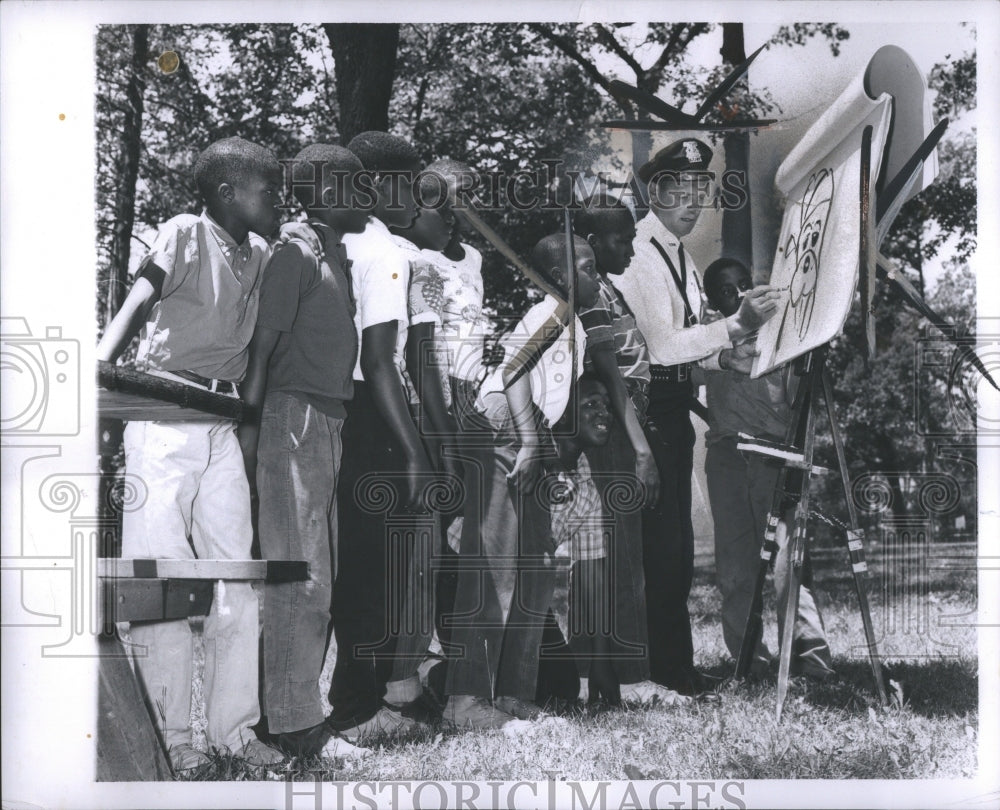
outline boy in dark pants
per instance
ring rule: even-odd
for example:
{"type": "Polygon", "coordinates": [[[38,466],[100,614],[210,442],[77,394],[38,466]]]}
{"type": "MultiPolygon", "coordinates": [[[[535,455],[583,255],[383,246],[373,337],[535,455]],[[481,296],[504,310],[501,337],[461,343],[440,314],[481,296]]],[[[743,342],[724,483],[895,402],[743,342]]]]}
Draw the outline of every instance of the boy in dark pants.
{"type": "Polygon", "coordinates": [[[353,397],[352,375],[357,353],[348,263],[341,239],[344,233],[363,231],[368,219],[350,190],[362,165],[354,155],[342,147],[316,143],[297,154],[292,167],[292,190],[310,218],[306,227],[321,250],[317,252],[299,238],[277,248],[264,273],[257,326],[251,343],[249,369],[241,392],[253,415],[238,430],[249,472],[255,470],[259,497],[259,530],[262,556],[270,560],[306,560],[310,577],[303,582],[271,583],[264,586],[263,641],[264,707],[272,740],[290,756],[355,756],[364,751],[335,736],[325,722],[318,686],[329,640],[331,605],[338,549],[336,495],[341,464],[341,433],[346,414],[345,403],[353,397]]]}
{"type": "Polygon", "coordinates": [[[347,416],[342,435],[343,461],[337,495],[339,515],[339,571],[334,591],[333,622],[337,645],[337,658],[330,691],[331,727],[352,742],[378,732],[397,733],[418,725],[386,704],[386,700],[400,706],[421,696],[416,669],[430,639],[431,627],[400,628],[400,616],[408,596],[405,567],[414,564],[414,536],[423,536],[435,519],[421,507],[423,489],[434,474],[408,406],[404,385],[404,352],[408,322],[409,261],[393,239],[388,227],[408,228],[417,214],[412,192],[413,179],[420,169],[419,157],[410,143],[384,132],[362,132],[347,146],[373,174],[375,205],[364,232],[345,236],[344,241],[351,266],[359,356],[353,372],[354,398],[346,404],[347,416]]]}
{"type": "MultiPolygon", "coordinates": [[[[780,461],[736,450],[739,432],[774,441],[783,441],[790,416],[789,366],[753,379],[738,371],[704,371],[710,418],[705,466],[715,531],[715,554],[718,587],[722,595],[722,617],[724,642],[734,658],[738,655],[752,598],[765,526],[780,470],[780,461]]],[[[806,559],[793,640],[792,672],[819,678],[832,677],[831,656],[818,607],[810,590],[812,574],[806,559]]],[[[736,311],[744,294],[752,287],[751,274],[739,261],[721,258],[709,266],[704,275],[705,290],[710,306],[726,317],[736,311]]],[[[786,524],[783,520],[776,532],[780,550],[776,556],[774,578],[778,600],[779,639],[784,618],[786,574],[789,563],[786,524]]],[[[767,672],[771,657],[762,639],[755,650],[752,671],[759,675],[767,672]]]]}
{"type": "MultiPolygon", "coordinates": [[[[575,345],[570,342],[568,328],[557,315],[558,301],[548,296],[529,310],[504,342],[505,360],[482,384],[476,410],[481,414],[478,429],[495,438],[493,446],[482,446],[469,462],[480,469],[479,485],[466,496],[460,555],[465,564],[460,568],[452,635],[454,655],[449,659],[444,718],[458,727],[498,728],[515,719],[538,720],[543,715],[535,700],[543,625],[552,599],[555,578],[550,516],[535,488],[555,459],[550,430],[566,410],[574,380],[581,374],[585,344],[582,323],[576,322],[575,345]],[[514,381],[512,362],[523,347],[537,359],[531,369],[514,381]]],[[[566,236],[558,233],[541,240],[531,254],[535,269],[565,291],[568,281],[565,268],[566,236]]],[[[575,239],[578,305],[591,306],[597,296],[593,253],[583,240],[575,239]]]]}

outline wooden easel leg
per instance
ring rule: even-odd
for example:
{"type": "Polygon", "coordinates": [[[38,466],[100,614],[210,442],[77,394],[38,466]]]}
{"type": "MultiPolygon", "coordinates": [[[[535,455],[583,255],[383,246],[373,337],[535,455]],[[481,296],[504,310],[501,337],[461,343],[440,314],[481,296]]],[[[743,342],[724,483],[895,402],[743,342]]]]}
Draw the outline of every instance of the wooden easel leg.
{"type": "Polygon", "coordinates": [[[851,529],[847,536],[849,554],[868,648],[868,656],[878,695],[885,706],[890,704],[883,677],[867,594],[867,565],[864,554],[864,548],[856,508],[851,496],[849,478],[844,449],[835,414],[832,385],[827,371],[823,368],[822,375],[823,392],[831,429],[831,434],[836,452],[841,480],[849,515],[851,529]]]}
{"type": "Polygon", "coordinates": [[[807,540],[808,508],[808,478],[804,478],[801,496],[795,512],[794,527],[789,538],[790,548],[790,562],[787,572],[786,602],[784,606],[784,618],[782,635],[780,642],[776,713],[777,722],[781,720],[783,707],[787,694],[796,620],[798,610],[804,557],[807,540]]]}
{"type": "Polygon", "coordinates": [[[786,603],[784,609],[785,614],[782,637],[780,641],[776,717],[779,723],[787,694],[794,635],[802,575],[802,566],[806,549],[810,491],[815,429],[815,396],[818,385],[818,377],[824,361],[824,352],[813,352],[810,357],[810,367],[804,385],[808,386],[805,393],[803,433],[798,437],[803,447],[803,466],[799,500],[796,506],[794,523],[789,540],[790,563],[787,572],[786,603]]]}
{"type": "MultiPolygon", "coordinates": [[[[783,517],[786,500],[785,490],[788,483],[789,469],[785,464],[779,473],[767,518],[754,589],[733,677],[744,680],[750,672],[755,652],[763,633],[763,590],[768,571],[772,568],[778,546],[776,538],[778,525],[783,517]]],[[[785,443],[789,445],[805,432],[805,420],[810,399],[808,389],[808,376],[797,391],[785,437],[785,443]]]]}

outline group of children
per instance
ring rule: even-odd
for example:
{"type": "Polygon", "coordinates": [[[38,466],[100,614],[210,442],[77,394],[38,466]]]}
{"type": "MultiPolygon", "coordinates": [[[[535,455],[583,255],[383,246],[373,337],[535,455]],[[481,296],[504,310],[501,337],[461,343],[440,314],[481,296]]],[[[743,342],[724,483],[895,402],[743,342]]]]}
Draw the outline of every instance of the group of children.
{"type": "MultiPolygon", "coordinates": [[[[611,280],[629,264],[636,227],[631,211],[619,202],[595,199],[576,213],[571,246],[561,231],[538,242],[530,264],[564,300],[546,294],[501,342],[504,357],[494,369],[484,364],[481,255],[463,240],[454,205],[473,170],[445,159],[424,167],[413,145],[386,132],[364,132],[344,147],[315,143],[291,162],[291,190],[307,219],[278,229],[283,187],[279,163],[268,150],[235,137],[217,142],[200,155],[194,173],[206,209],[165,222],[138,272],[132,291],[100,341],[98,359],[114,361],[139,332],[138,369],[245,401],[248,417],[240,424],[210,418],[195,422],[130,422],[125,431],[126,465],[149,483],[149,501],[124,517],[123,557],[246,559],[252,554],[252,492],[258,497],[257,530],[263,559],[308,561],[307,580],[263,585],[261,674],[258,680],[258,599],[249,583],[219,582],[204,629],[207,744],[257,765],[273,765],[288,756],[360,756],[372,735],[409,732],[438,717],[458,727],[497,728],[545,717],[541,670],[562,654],[547,642],[560,546],[572,559],[569,640],[577,687],[569,696],[609,702],[679,701],[678,693],[650,680],[641,512],[657,503],[660,474],[643,430],[651,364],[641,332],[611,280]],[[332,634],[336,656],[326,715],[318,686],[332,634]],[[422,675],[435,636],[444,655],[435,690],[422,675]],[[444,538],[449,528],[460,537],[455,555],[444,538]],[[570,322],[570,289],[578,315],[570,322]]],[[[191,745],[191,629],[182,621],[131,623],[131,641],[147,648],[136,665],[176,771],[201,765],[206,756],[191,745]]],[[[709,379],[709,404],[734,416],[710,434],[709,477],[717,525],[727,521],[735,491],[734,430],[746,410],[732,380],[709,379]]],[[[710,304],[725,315],[732,287],[750,284],[745,268],[730,262],[704,279],[710,304]]],[[[743,582],[723,606],[729,648],[746,601],[743,582]]],[[[829,663],[817,615],[816,659],[829,663]]],[[[760,532],[731,540],[752,547],[760,532]]],[[[762,413],[781,399],[773,396],[753,411],[762,413]]]]}

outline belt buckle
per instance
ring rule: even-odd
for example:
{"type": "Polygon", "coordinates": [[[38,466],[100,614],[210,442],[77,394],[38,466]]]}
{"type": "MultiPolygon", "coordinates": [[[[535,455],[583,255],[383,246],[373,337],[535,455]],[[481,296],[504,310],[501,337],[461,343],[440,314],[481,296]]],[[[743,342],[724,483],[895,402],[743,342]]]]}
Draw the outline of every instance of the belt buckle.
{"type": "Polygon", "coordinates": [[[683,382],[688,380],[690,372],[690,364],[684,363],[686,364],[679,364],[677,367],[677,382],[683,382]]]}
{"type": "Polygon", "coordinates": [[[210,379],[208,387],[208,391],[212,393],[216,393],[217,391],[219,380],[217,379],[210,379]]]}

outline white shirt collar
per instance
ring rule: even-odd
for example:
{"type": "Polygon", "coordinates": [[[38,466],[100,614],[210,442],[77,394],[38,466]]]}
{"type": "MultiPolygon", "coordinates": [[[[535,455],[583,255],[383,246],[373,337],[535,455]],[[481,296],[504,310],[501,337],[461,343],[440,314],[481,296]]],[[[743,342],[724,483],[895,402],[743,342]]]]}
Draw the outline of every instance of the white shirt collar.
{"type": "Polygon", "coordinates": [[[654,211],[650,210],[642,220],[638,223],[637,230],[647,239],[654,236],[661,245],[675,247],[680,246],[680,239],[667,229],[657,217],[654,211]]]}
{"type": "Polygon", "coordinates": [[[224,229],[209,213],[206,208],[202,212],[202,218],[207,225],[210,231],[223,249],[227,251],[233,251],[243,246],[249,247],[249,241],[250,237],[248,232],[247,237],[241,245],[237,243],[229,232],[224,229]]]}

